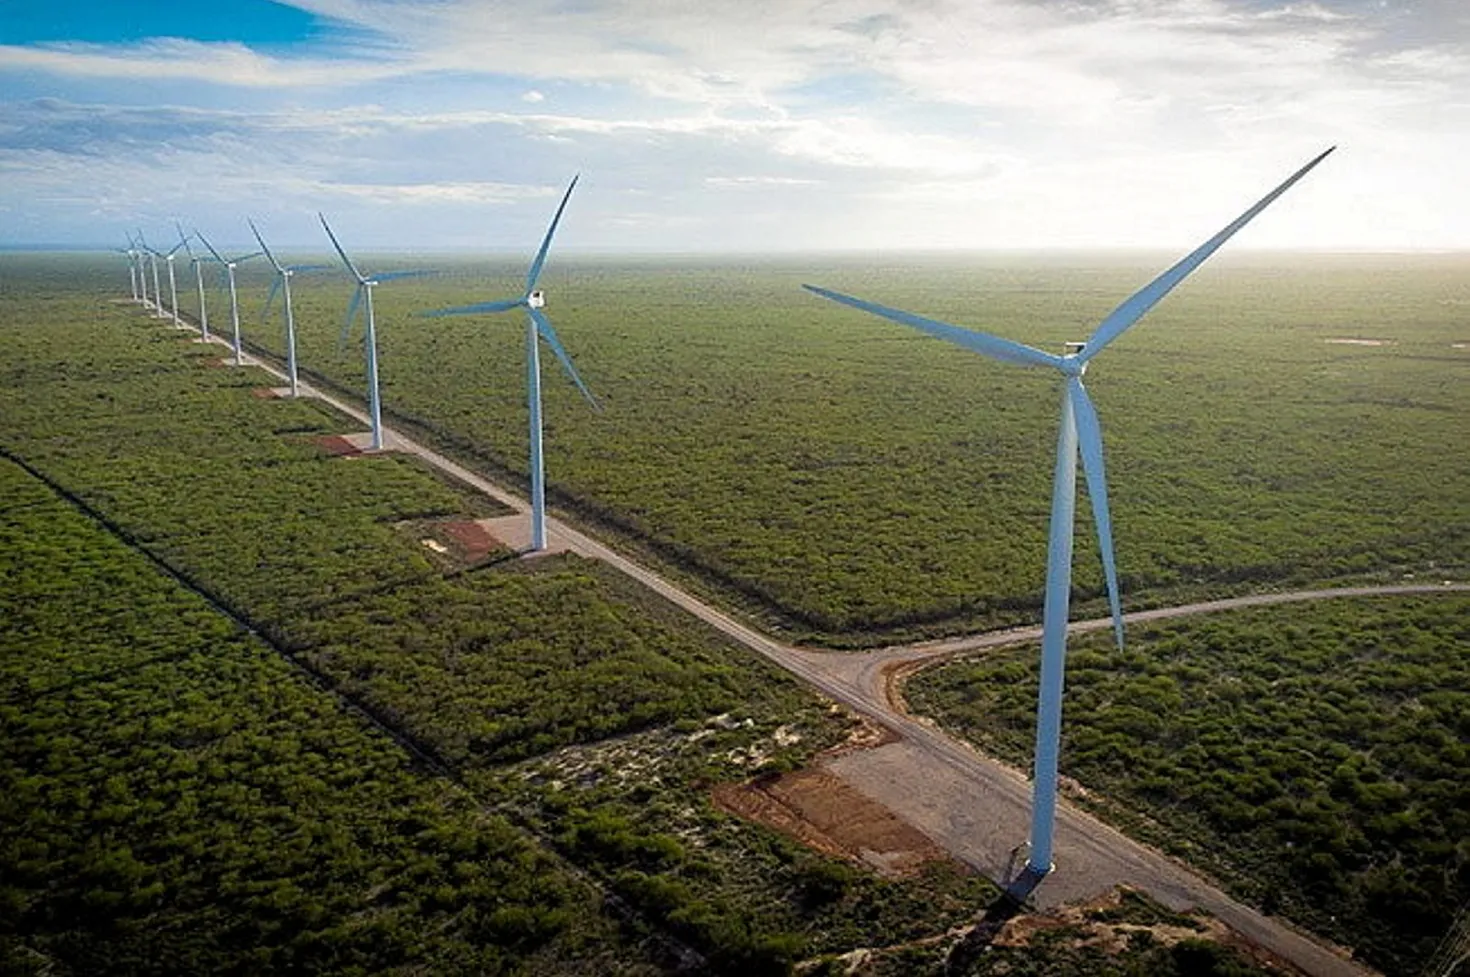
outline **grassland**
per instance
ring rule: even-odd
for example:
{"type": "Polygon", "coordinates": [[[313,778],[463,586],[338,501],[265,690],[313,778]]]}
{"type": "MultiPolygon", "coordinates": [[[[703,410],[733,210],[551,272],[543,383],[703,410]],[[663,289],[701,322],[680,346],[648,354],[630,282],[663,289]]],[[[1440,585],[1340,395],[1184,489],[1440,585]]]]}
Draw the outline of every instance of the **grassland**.
{"type": "MultiPolygon", "coordinates": [[[[1459,907],[1470,901],[1470,677],[1470,598],[1439,597],[1328,602],[1289,609],[1263,609],[1136,629],[1121,654],[1098,634],[1077,639],[1070,653],[1062,770],[1081,784],[1077,798],[1120,826],[1215,872],[1248,900],[1342,941],[1388,974],[1417,975],[1459,907]]],[[[919,674],[906,688],[911,706],[995,754],[1023,766],[1030,759],[1036,684],[1034,648],[1004,650],[919,674]]]]}
{"type": "MultiPolygon", "coordinates": [[[[1043,374],[1002,366],[800,292],[798,282],[813,281],[1050,348],[1087,335],[1103,313],[1157,269],[1150,259],[993,257],[893,264],[865,261],[553,263],[545,280],[557,329],[607,410],[596,414],[547,365],[547,452],[551,499],[621,544],[794,638],[851,646],[1038,617],[1057,390],[1043,374]]],[[[1470,542],[1462,487],[1470,476],[1470,455],[1455,449],[1470,401],[1465,313],[1470,307],[1470,266],[1463,257],[1342,257],[1223,258],[1199,273],[1093,365],[1088,381],[1104,421],[1124,602],[1137,608],[1193,597],[1313,582],[1463,575],[1470,542]]],[[[397,422],[415,422],[441,444],[513,479],[525,476],[522,324],[513,316],[427,321],[415,313],[515,289],[515,265],[468,266],[462,259],[437,278],[395,283],[378,291],[384,404],[397,422]]],[[[356,392],[363,388],[360,347],[336,347],[347,288],[331,277],[298,285],[303,364],[356,392]]],[[[1102,586],[1092,542],[1079,536],[1077,599],[1095,602],[1102,586]]],[[[253,339],[279,351],[280,327],[250,324],[253,339]]],[[[264,290],[246,285],[247,305],[264,290]]]]}

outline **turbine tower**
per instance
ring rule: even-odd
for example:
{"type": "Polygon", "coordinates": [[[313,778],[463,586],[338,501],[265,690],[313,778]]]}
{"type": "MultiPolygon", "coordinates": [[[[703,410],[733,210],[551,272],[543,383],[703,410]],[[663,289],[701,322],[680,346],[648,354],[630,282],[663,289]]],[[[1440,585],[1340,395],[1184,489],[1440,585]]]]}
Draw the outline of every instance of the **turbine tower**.
{"type": "Polygon", "coordinates": [[[365,338],[369,409],[371,432],[371,450],[382,450],[383,444],[376,339],[376,324],[372,296],[373,287],[391,280],[428,275],[429,271],[403,271],[383,273],[369,277],[364,275],[350,259],[338,241],[323,214],[318,214],[321,224],[347,269],[356,281],[357,287],[349,304],[341,338],[345,341],[359,308],[365,305],[365,338]]]}
{"type": "Polygon", "coordinates": [[[809,285],[802,286],[815,294],[917,329],[1002,362],[1055,369],[1062,377],[1061,411],[1052,499],[1033,781],[1033,808],[1027,872],[1036,880],[1052,871],[1061,709],[1072,562],[1077,458],[1080,449],[1095,524],[1117,644],[1123,646],[1123,629],[1112,543],[1099,418],[1081,380],[1089,362],[1137,321],[1231,237],[1332,152],[1333,146],[1313,159],[1206,242],[1122,303],[1100,323],[1089,339],[1060,356],[982,332],[973,331],[809,285]]]}
{"type": "Polygon", "coordinates": [[[521,307],[526,313],[526,340],[532,516],[531,549],[536,552],[545,549],[546,543],[541,393],[538,337],[546,342],[570,378],[594,408],[601,408],[579,376],[546,315],[541,311],[545,304],[544,293],[536,287],[553,236],[578,179],[575,175],[564,195],[527,274],[524,291],[520,297],[439,310],[423,314],[432,317],[505,312],[521,307]]]}
{"type": "Polygon", "coordinates": [[[237,367],[243,365],[243,356],[235,272],[237,265],[260,255],[258,251],[226,260],[196,228],[194,235],[203,243],[215,260],[223,266],[227,274],[230,295],[233,332],[232,346],[233,350],[233,365],[237,367]]]}
{"type": "Polygon", "coordinates": [[[276,278],[268,294],[262,314],[262,321],[268,316],[271,304],[279,291],[283,297],[283,311],[286,335],[288,379],[291,398],[298,397],[298,379],[295,326],[290,287],[290,280],[295,272],[323,269],[329,267],[324,265],[306,265],[284,266],[280,264],[266,244],[252,220],[246,219],[262,251],[276,273],[276,278]]]}

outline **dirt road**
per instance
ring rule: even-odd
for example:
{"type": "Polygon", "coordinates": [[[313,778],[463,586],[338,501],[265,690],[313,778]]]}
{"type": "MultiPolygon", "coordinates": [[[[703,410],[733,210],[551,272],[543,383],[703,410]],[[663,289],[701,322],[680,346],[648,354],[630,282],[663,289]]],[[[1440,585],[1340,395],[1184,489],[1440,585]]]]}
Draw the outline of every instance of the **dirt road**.
{"type": "MultiPolygon", "coordinates": [[[[640,565],[560,521],[548,519],[550,544],[605,562],[730,637],[805,680],[819,692],[899,734],[896,741],[875,749],[850,753],[830,762],[829,769],[867,796],[887,806],[959,858],[998,882],[1008,882],[1019,868],[1016,847],[1027,837],[1031,790],[1026,775],[985,756],[923,720],[908,716],[896,691],[895,678],[933,661],[1003,645],[1039,640],[1041,628],[1029,627],[866,652],[823,652],[779,643],[699,600],[640,565]]],[[[1043,907],[1097,896],[1118,884],[1133,885],[1172,908],[1202,907],[1249,939],[1315,976],[1355,977],[1373,972],[1285,924],[1241,905],[1183,865],[1132,840],[1082,812],[1063,804],[1058,813],[1055,869],[1031,895],[1043,907]]],[[[1470,584],[1343,588],[1259,595],[1128,614],[1131,623],[1276,604],[1352,597],[1470,591],[1470,584]]],[[[529,511],[528,503],[432,450],[385,427],[386,448],[415,455],[521,514],[529,511]]],[[[316,397],[366,426],[365,413],[304,383],[301,395],[316,397]]],[[[1072,623],[1074,633],[1110,627],[1107,618],[1072,623]]],[[[273,365],[248,356],[246,363],[283,378],[273,365]]]]}

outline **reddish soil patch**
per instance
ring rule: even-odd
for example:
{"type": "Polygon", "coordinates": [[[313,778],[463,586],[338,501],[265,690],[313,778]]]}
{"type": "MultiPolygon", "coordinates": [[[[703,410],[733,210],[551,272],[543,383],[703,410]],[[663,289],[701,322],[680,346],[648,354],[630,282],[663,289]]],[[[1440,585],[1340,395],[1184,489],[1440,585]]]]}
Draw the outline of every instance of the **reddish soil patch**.
{"type": "Polygon", "coordinates": [[[260,399],[277,399],[279,395],[274,388],[253,388],[251,392],[253,397],[260,399]]]}
{"type": "Polygon", "coordinates": [[[713,801],[724,810],[773,828],[821,852],[865,864],[888,877],[914,874],[927,862],[951,860],[949,855],[926,836],[831,773],[821,768],[811,768],[747,783],[718,785],[712,792],[713,801]]]}
{"type": "Polygon", "coordinates": [[[347,456],[361,454],[361,449],[355,445],[348,439],[342,436],[333,435],[317,437],[313,440],[331,456],[347,456]]]}
{"type": "Polygon", "coordinates": [[[444,522],[436,526],[437,533],[457,551],[465,562],[477,562],[504,545],[483,526],[473,521],[444,522]]]}

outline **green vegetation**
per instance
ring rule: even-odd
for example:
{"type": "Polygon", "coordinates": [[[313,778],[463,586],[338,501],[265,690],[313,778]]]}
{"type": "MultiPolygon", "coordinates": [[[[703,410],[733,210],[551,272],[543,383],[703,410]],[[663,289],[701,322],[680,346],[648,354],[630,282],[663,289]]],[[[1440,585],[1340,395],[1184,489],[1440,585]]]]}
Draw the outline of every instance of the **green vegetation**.
{"type": "MultiPolygon", "coordinates": [[[[261,635],[466,790],[495,831],[526,828],[539,846],[497,861],[506,903],[487,910],[506,931],[530,933],[525,943],[467,928],[481,911],[455,889],[480,885],[473,872],[442,885],[427,867],[412,904],[445,908],[443,946],[428,912],[417,955],[435,972],[492,972],[518,965],[550,972],[597,970],[608,951],[636,970],[645,940],[661,947],[659,959],[693,951],[712,972],[778,973],[809,953],[839,952],[875,934],[928,935],[962,923],[994,894],[988,881],[946,870],[904,881],[884,881],[714,809],[707,792],[716,783],[799,765],[846,734],[847,724],[789,678],[628,581],[572,556],[446,572],[400,524],[474,515],[479,504],[402,457],[329,458],[311,438],[345,426],[317,403],[256,399],[250,390],[270,383],[262,373],[210,367],[219,353],[73,283],[20,289],[0,325],[0,447],[33,466],[95,513],[114,536],[153,557],[261,635]],[[647,769],[658,778],[554,783],[529,771],[580,750],[614,755],[625,743],[654,743],[647,769]],[[626,916],[615,935],[594,911],[596,892],[572,887],[579,903],[557,895],[573,865],[626,916]]],[[[304,709],[271,685],[260,691],[206,653],[189,658],[184,671],[139,672],[137,662],[174,661],[173,647],[90,633],[94,654],[76,659],[64,601],[33,622],[19,613],[4,631],[16,696],[40,695],[60,682],[142,681],[158,703],[202,700],[199,716],[179,721],[212,727],[239,711],[250,731],[223,771],[265,807],[287,806],[267,786],[296,779],[298,765],[330,787],[339,783],[289,749],[316,736],[285,727],[255,701],[285,702],[289,718],[304,709]],[[220,690],[237,685],[254,696],[241,703],[220,690]]],[[[78,764],[74,789],[51,798],[56,817],[86,836],[90,802],[122,765],[160,784],[147,741],[138,760],[126,741],[108,742],[98,766],[78,764]]],[[[280,886],[331,889],[286,856],[300,847],[251,827],[228,856],[272,866],[280,886]]],[[[137,818],[137,842],[170,851],[196,834],[228,830],[162,816],[137,818]]],[[[403,816],[380,829],[385,845],[440,851],[433,824],[405,801],[403,816]]],[[[311,809],[323,825],[373,816],[355,810],[386,776],[363,767],[362,788],[311,809]]],[[[27,737],[61,759],[84,746],[61,712],[27,737]]],[[[253,934],[261,904],[196,897],[199,910],[253,934]]],[[[43,829],[22,820],[4,871],[48,843],[43,829]]],[[[219,969],[249,968],[240,948],[251,936],[218,941],[219,969]]],[[[139,622],[163,615],[221,623],[202,600],[200,612],[178,613],[141,601],[139,622]]],[[[67,863],[47,869],[83,894],[97,887],[67,863]]],[[[138,942],[169,940],[145,913],[133,922],[138,942]]],[[[282,955],[259,965],[279,969],[340,966],[282,955]]],[[[377,864],[369,846],[360,871],[392,876],[394,863],[377,864]]],[[[204,799],[216,788],[183,779],[177,789],[204,799]]],[[[166,736],[170,727],[145,711],[137,722],[166,736]]],[[[357,740],[322,733],[351,757],[357,740]]],[[[54,958],[80,962],[62,937],[54,958]]],[[[361,967],[392,966],[392,948],[361,967]]],[[[78,729],[106,722],[83,711],[78,729]]],[[[381,746],[407,770],[402,750],[381,746]]],[[[290,954],[299,926],[281,939],[290,954]]],[[[371,880],[352,892],[381,894],[371,880]]],[[[18,536],[46,536],[31,523],[18,536]]],[[[131,893],[131,874],[115,891],[131,893]]]]}
{"type": "MultiPolygon", "coordinates": [[[[484,504],[402,457],[326,458],[312,438],[352,428],[318,403],[257,400],[264,373],[209,367],[220,355],[114,301],[121,265],[6,256],[0,263],[0,444],[97,512],[114,536],[157,558],[470,792],[447,810],[527,852],[495,869],[506,905],[474,903],[481,879],[412,891],[420,906],[444,907],[448,928],[319,966],[373,969],[381,959],[426,960],[435,971],[607,965],[606,949],[653,939],[671,953],[690,946],[714,971],[781,972],[793,961],[867,946],[922,945],[990,901],[988,883],[939,868],[917,879],[887,882],[714,809],[709,785],[800,765],[845,734],[845,723],[783,675],[599,565],[569,556],[450,572],[418,543],[422,526],[484,514],[484,504]],[[569,876],[572,865],[631,914],[616,935],[569,876]],[[455,927],[486,912],[532,942],[455,927]]],[[[787,294],[801,269],[765,265],[750,276],[757,312],[740,312],[728,272],[694,265],[575,269],[590,296],[553,311],[607,413],[586,412],[572,388],[548,383],[549,463],[564,503],[782,626],[843,641],[1031,616],[1039,596],[1053,399],[1048,386],[787,294]]],[[[1397,347],[1326,346],[1322,338],[1351,332],[1352,292],[1313,324],[1266,315],[1288,283],[1245,265],[1192,288],[1215,317],[1253,309],[1238,333],[1204,327],[1188,315],[1143,327],[1113,359],[1138,398],[1133,411],[1109,410],[1100,373],[1093,388],[1109,427],[1115,503],[1127,586],[1137,601],[1315,578],[1458,572],[1466,518],[1453,493],[1467,461],[1442,447],[1465,395],[1449,319],[1430,307],[1454,288],[1419,264],[1400,274],[1405,302],[1373,329],[1397,347]],[[1209,407],[1176,416],[1189,383],[1210,386],[1209,407]],[[1217,369],[1248,352],[1251,371],[1217,369]]],[[[1115,767],[1118,748],[1153,779],[1133,794],[1068,767],[1171,838],[1194,837],[1190,854],[1272,908],[1352,940],[1376,961],[1420,949],[1435,920],[1415,901],[1464,894],[1464,796],[1442,772],[1464,768],[1464,674],[1441,669],[1443,642],[1465,639],[1460,618],[1426,617],[1423,670],[1391,675],[1331,664],[1332,700],[1302,686],[1328,664],[1281,649],[1242,713],[1260,725],[1140,760],[1159,710],[1117,708],[1092,750],[1115,767]],[[1398,692],[1430,726],[1378,721],[1398,692]],[[1300,770],[1306,750],[1331,766],[1325,787],[1300,770]],[[1147,792],[1178,789],[1154,808],[1147,792]]],[[[110,741],[114,727],[171,730],[144,708],[203,699],[187,728],[243,713],[252,725],[225,769],[279,807],[265,786],[332,765],[307,754],[351,738],[292,735],[265,705],[295,700],[168,642],[83,640],[83,614],[5,617],[6,707],[58,697],[42,731],[17,724],[16,749],[88,760],[46,809],[80,839],[112,777],[139,770],[130,798],[163,781],[150,746],[110,741]],[[97,690],[125,705],[93,708],[77,698],[97,690]]],[[[523,464],[517,325],[410,321],[407,312],[460,299],[456,278],[382,289],[386,402],[417,417],[438,440],[503,473],[523,464]]],[[[1116,280],[1060,266],[1024,273],[1005,265],[930,269],[916,287],[882,271],[860,290],[834,272],[825,282],[968,321],[957,282],[987,282],[1015,316],[1045,286],[1067,309],[1096,301],[1116,280]]],[[[335,893],[330,864],[298,880],[290,842],[257,833],[221,851],[305,892],[335,893]]],[[[353,358],[333,355],[339,295],[303,288],[306,360],[355,385],[353,358]]],[[[379,827],[354,870],[396,879],[398,851],[422,852],[428,815],[379,827]]],[[[314,916],[281,925],[269,966],[314,968],[314,916]]],[[[170,851],[200,827],[143,816],[128,848],[170,851]]],[[[260,902],[198,903],[217,922],[164,933],[262,927],[260,902]]],[[[86,893],[148,889],[156,877],[130,872],[111,890],[66,860],[48,876],[86,893]]],[[[26,821],[2,851],[4,869],[43,858],[48,830],[26,821]]],[[[964,693],[1018,697],[985,707],[1028,724],[1033,693],[1013,683],[964,693]]],[[[347,791],[319,822],[374,823],[366,794],[347,791]]],[[[91,937],[38,927],[25,938],[61,960],[91,937]]],[[[1302,317],[1323,285],[1361,280],[1328,261],[1294,307],[1302,317]]],[[[1192,671],[1153,675],[1148,655],[1140,698],[1197,680],[1192,671]]],[[[172,612],[171,627],[222,628],[204,604],[172,612]]],[[[139,911],[125,921],[141,947],[162,919],[139,911]]],[[[1043,343],[1061,340],[1022,317],[1004,333],[1043,343]]],[[[405,773],[406,754],[339,716],[405,773]]],[[[348,892],[374,891],[375,881],[322,902],[356,920],[348,892]]],[[[286,677],[296,674],[243,638],[230,638],[286,677]]],[[[1160,973],[1175,949],[1137,948],[1160,973]]],[[[1051,321],[1078,330],[1091,311],[1051,321]]],[[[40,760],[8,761],[29,777],[40,760]]]]}
{"type": "MultiPolygon", "coordinates": [[[[1057,393],[1052,377],[995,363],[801,292],[798,283],[810,280],[1050,348],[1085,336],[1109,309],[1168,260],[988,257],[885,264],[854,261],[552,263],[545,282],[558,331],[607,410],[593,413],[549,364],[545,388],[550,497],[620,543],[795,638],[858,645],[1039,617],[1057,393]]],[[[1104,419],[1122,584],[1132,607],[1310,581],[1464,575],[1470,528],[1460,487],[1470,478],[1470,456],[1451,450],[1470,405],[1464,313],[1470,302],[1470,270],[1463,257],[1219,257],[1094,364],[1088,382],[1104,419]],[[1332,344],[1341,338],[1385,341],[1382,346],[1332,344]]],[[[378,292],[384,404],[392,417],[507,478],[525,478],[523,326],[514,316],[424,321],[414,314],[512,288],[520,264],[457,262],[440,278],[393,283],[378,292]]],[[[362,396],[361,352],[335,347],[348,286],[328,277],[298,287],[303,364],[362,396]]],[[[1102,580],[1089,534],[1079,534],[1077,596],[1096,608],[1102,580]]],[[[279,328],[251,324],[252,339],[279,351],[279,328]]],[[[259,303],[264,284],[246,288],[247,303],[259,303]]]]}
{"type": "Polygon", "coordinates": [[[443,779],[414,770],[398,745],[347,713],[270,650],[8,461],[0,463],[0,703],[0,971],[13,974],[379,973],[402,969],[441,973],[652,972],[637,950],[597,914],[594,894],[565,868],[443,779]]]}
{"type": "MultiPolygon", "coordinates": [[[[1366,960],[1392,974],[1415,974],[1459,907],[1470,900],[1470,708],[1470,598],[1445,596],[1421,599],[1340,600],[1289,608],[1261,609],[1135,629],[1121,654],[1101,634],[1079,638],[1070,653],[1062,768],[1088,791],[1084,802],[1128,830],[1211,869],[1248,900],[1353,946],[1366,960]]],[[[998,755],[1022,765],[1030,756],[1036,686],[1034,648],[1015,648],[920,673],[905,689],[911,706],[998,755]]]]}

